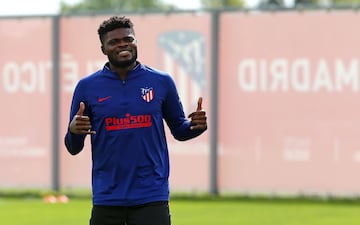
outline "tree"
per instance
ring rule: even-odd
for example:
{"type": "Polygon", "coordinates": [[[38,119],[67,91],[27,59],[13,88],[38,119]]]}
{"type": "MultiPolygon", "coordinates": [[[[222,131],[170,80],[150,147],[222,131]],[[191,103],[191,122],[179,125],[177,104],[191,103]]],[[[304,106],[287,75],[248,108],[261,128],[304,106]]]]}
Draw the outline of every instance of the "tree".
{"type": "Polygon", "coordinates": [[[319,3],[319,0],[295,0],[294,5],[298,5],[302,4],[306,5],[304,4],[314,4],[314,5],[319,3]]]}
{"type": "Polygon", "coordinates": [[[343,5],[346,6],[350,6],[350,8],[353,4],[357,5],[360,4],[360,0],[295,0],[295,5],[304,4],[310,4],[322,6],[339,6],[343,5]]]}
{"type": "MultiPolygon", "coordinates": [[[[360,4],[360,0],[293,0],[293,5],[296,6],[343,6],[348,6],[350,7],[354,5],[358,5],[360,4]]],[[[274,5],[280,7],[284,7],[285,5],[284,1],[282,0],[262,0],[259,6],[265,6],[274,5]]]]}
{"type": "Polygon", "coordinates": [[[360,0],[333,0],[329,2],[332,2],[332,4],[339,4],[339,5],[341,4],[345,4],[350,5],[355,4],[359,5],[360,4],[360,0]]]}
{"type": "Polygon", "coordinates": [[[166,4],[161,1],[163,0],[83,0],[75,5],[71,5],[61,2],[60,9],[61,7],[61,13],[74,13],[78,12],[99,11],[103,11],[112,10],[123,11],[146,10],[168,10],[175,9],[175,6],[171,4],[166,4]]]}
{"type": "Polygon", "coordinates": [[[244,6],[244,1],[242,0],[201,0],[201,4],[202,8],[209,9],[213,9],[230,8],[243,8],[244,6]]]}

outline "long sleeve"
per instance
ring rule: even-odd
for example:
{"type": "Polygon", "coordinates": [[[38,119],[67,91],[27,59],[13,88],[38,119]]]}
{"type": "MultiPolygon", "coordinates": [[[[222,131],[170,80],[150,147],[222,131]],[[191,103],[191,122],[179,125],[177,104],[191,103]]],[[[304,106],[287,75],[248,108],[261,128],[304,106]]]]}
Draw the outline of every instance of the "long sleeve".
{"type": "Polygon", "coordinates": [[[65,145],[67,149],[70,154],[75,155],[82,151],[82,150],[84,146],[84,142],[86,135],[80,135],[72,134],[68,129],[68,132],[66,133],[64,141],[65,141],[65,145]]]}
{"type": "MultiPolygon", "coordinates": [[[[84,143],[86,136],[87,135],[80,135],[71,133],[69,129],[70,123],[73,118],[79,110],[80,102],[84,102],[85,104],[84,92],[82,82],[80,81],[75,88],[73,97],[71,105],[69,121],[68,125],[68,129],[64,139],[65,145],[67,149],[70,154],[75,155],[82,151],[83,147],[84,147],[84,143]]],[[[88,114],[88,110],[86,108],[84,113],[88,114]]]]}
{"type": "Polygon", "coordinates": [[[189,120],[185,117],[183,109],[174,81],[169,76],[168,91],[168,95],[164,103],[163,108],[163,112],[164,118],[166,122],[169,127],[174,138],[180,141],[185,141],[194,138],[198,136],[204,132],[204,130],[191,130],[190,128],[191,124],[189,120]]]}

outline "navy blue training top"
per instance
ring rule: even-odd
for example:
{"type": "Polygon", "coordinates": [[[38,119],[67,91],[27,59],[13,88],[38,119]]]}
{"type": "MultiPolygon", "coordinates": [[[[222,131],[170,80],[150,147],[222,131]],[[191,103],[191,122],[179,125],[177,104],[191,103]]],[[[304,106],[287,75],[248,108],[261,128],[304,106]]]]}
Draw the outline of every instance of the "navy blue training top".
{"type": "MultiPolygon", "coordinates": [[[[170,75],[138,63],[137,67],[128,73],[125,81],[122,81],[116,73],[110,70],[107,63],[103,69],[80,80],[75,88],[70,113],[70,122],[79,109],[80,102],[85,102],[85,110],[84,115],[90,117],[92,128],[97,133],[91,136],[92,162],[92,182],[93,204],[98,205],[125,206],[137,205],[155,201],[169,201],[169,158],[163,119],[165,120],[173,136],[178,140],[184,141],[200,135],[203,131],[190,130],[190,123],[185,117],[175,84],[170,75]]],[[[80,152],[83,148],[86,135],[79,135],[73,134],[68,130],[65,139],[65,144],[69,152],[74,155],[80,152]]]]}

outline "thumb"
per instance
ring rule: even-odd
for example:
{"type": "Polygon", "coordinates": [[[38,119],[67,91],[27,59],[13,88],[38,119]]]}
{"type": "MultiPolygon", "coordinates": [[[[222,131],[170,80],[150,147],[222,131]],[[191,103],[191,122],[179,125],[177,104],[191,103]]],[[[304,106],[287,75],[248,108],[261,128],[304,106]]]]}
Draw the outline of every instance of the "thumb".
{"type": "Polygon", "coordinates": [[[84,102],[80,102],[80,107],[77,113],[76,114],[76,115],[83,116],[85,108],[85,106],[84,102]]]}
{"type": "Polygon", "coordinates": [[[197,105],[197,110],[195,111],[201,111],[202,109],[202,99],[203,101],[202,97],[199,97],[197,105]]]}

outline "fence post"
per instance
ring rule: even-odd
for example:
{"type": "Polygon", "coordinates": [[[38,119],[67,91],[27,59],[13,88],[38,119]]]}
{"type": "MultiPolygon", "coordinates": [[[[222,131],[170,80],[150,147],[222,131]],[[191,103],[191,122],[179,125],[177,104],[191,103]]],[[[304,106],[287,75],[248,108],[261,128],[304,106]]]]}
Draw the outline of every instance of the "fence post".
{"type": "Polygon", "coordinates": [[[212,104],[211,104],[210,137],[210,193],[214,195],[218,195],[218,158],[217,154],[218,144],[218,117],[218,66],[219,60],[218,55],[219,37],[219,10],[213,10],[211,17],[212,18],[211,25],[211,35],[212,39],[211,46],[212,51],[211,54],[211,92],[210,90],[211,100],[212,104]]]}
{"type": "Polygon", "coordinates": [[[60,73],[60,69],[59,63],[60,65],[60,58],[59,37],[60,33],[59,28],[60,15],[55,15],[57,16],[53,16],[52,25],[52,165],[52,173],[51,177],[52,183],[52,191],[59,191],[60,187],[59,180],[59,118],[59,104],[60,77],[59,79],[60,73]]]}

